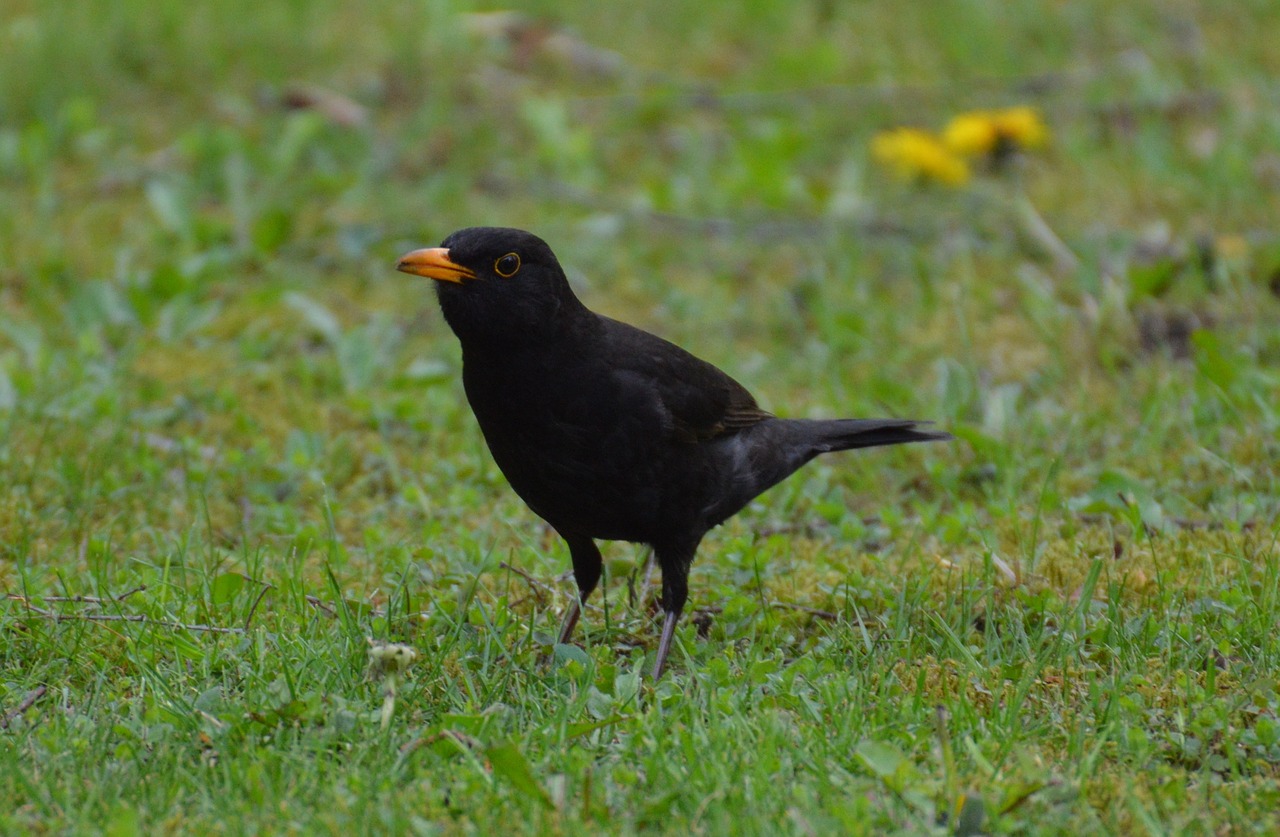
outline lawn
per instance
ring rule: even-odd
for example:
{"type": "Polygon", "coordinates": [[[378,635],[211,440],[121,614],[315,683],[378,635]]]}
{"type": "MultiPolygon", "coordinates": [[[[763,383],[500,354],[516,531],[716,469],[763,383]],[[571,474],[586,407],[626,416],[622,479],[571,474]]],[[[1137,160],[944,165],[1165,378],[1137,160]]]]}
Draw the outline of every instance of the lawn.
{"type": "Polygon", "coordinates": [[[1280,824],[1280,23],[1270,0],[862,3],[528,3],[517,14],[453,2],[11,0],[0,15],[0,792],[3,833],[1152,833],[1276,833],[1280,824]],[[394,272],[397,256],[476,223],[529,228],[550,242],[587,305],[661,334],[730,372],[778,415],[931,418],[955,441],[825,456],[762,497],[703,541],[669,673],[647,679],[660,625],[640,546],[608,544],[605,581],[570,647],[552,641],[574,588],[564,544],[512,493],[490,458],[461,391],[459,352],[427,281],[394,272]],[[949,174],[881,153],[895,128],[920,128],[934,144],[958,115],[1026,107],[1048,136],[945,158],[949,174]],[[409,645],[417,658],[392,684],[371,665],[371,642],[409,645]]]}

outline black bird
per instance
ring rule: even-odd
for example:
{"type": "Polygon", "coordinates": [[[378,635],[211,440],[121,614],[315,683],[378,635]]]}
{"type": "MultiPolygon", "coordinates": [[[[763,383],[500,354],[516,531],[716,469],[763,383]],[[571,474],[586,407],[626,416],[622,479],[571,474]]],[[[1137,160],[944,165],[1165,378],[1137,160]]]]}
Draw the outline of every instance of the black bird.
{"type": "Polygon", "coordinates": [[[923,422],[893,419],[798,420],[777,418],[759,407],[744,387],[719,369],[655,335],[590,311],[574,294],[553,251],[537,236],[517,229],[478,227],[453,232],[439,247],[416,250],[399,259],[397,270],[435,279],[441,311],[462,345],[464,389],[493,457],[517,494],[559,533],[569,547],[579,596],[564,618],[558,641],[567,642],[602,573],[602,558],[594,540],[620,540],[649,544],[662,571],[662,606],[666,615],[652,673],[661,676],[687,595],[687,578],[696,549],[704,534],[819,454],[846,449],[948,439],[950,434],[920,428],[923,422]]]}

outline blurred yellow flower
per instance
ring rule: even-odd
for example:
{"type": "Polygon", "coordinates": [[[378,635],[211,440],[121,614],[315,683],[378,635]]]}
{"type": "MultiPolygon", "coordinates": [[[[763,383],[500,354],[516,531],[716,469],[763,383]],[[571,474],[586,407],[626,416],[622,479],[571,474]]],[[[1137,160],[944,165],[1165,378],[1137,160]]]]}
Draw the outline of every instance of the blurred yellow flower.
{"type": "Polygon", "coordinates": [[[943,133],[943,142],[952,152],[969,157],[985,155],[993,150],[998,140],[995,125],[985,112],[969,112],[954,116],[946,126],[943,133]]]}
{"type": "Polygon", "coordinates": [[[952,151],[937,137],[925,131],[903,127],[881,132],[874,137],[872,144],[872,153],[876,160],[894,170],[902,177],[908,179],[931,179],[950,186],[961,186],[969,179],[970,173],[966,162],[952,151]]]}
{"type": "Polygon", "coordinates": [[[1041,147],[1047,143],[1049,136],[1048,130],[1036,109],[1028,106],[1022,106],[997,111],[994,115],[998,133],[1003,137],[1015,142],[1025,149],[1033,149],[1041,147]]]}
{"type": "Polygon", "coordinates": [[[1037,110],[1026,105],[999,110],[966,112],[953,117],[943,131],[943,143],[954,153],[970,157],[983,156],[997,156],[1019,149],[1028,150],[1042,147],[1048,140],[1048,131],[1037,110]]]}

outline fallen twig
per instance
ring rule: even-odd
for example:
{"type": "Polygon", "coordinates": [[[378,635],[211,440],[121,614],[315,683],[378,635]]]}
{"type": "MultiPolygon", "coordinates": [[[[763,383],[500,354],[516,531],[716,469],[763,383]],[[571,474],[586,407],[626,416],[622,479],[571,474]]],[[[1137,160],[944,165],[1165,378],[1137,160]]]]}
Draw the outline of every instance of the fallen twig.
{"type": "Polygon", "coordinates": [[[526,571],[504,562],[500,562],[499,567],[514,573],[524,579],[529,585],[537,590],[549,593],[554,596],[558,595],[559,591],[544,582],[539,580],[526,571]]]}
{"type": "Polygon", "coordinates": [[[332,617],[336,616],[336,610],[318,598],[312,595],[305,595],[305,601],[314,607],[325,612],[328,616],[332,617]]]}
{"type": "MultiPolygon", "coordinates": [[[[141,585],[118,595],[107,597],[85,595],[65,596],[39,596],[39,600],[46,603],[70,603],[103,604],[114,602],[119,602],[135,594],[147,590],[146,585],[141,585]]],[[[5,595],[5,599],[20,601],[30,606],[30,598],[21,594],[10,593],[5,595]]]]}
{"type": "MultiPolygon", "coordinates": [[[[1199,520],[1177,517],[1166,517],[1165,522],[1176,528],[1186,530],[1220,531],[1228,529],[1232,525],[1238,525],[1241,531],[1251,531],[1260,527],[1261,523],[1256,519],[1240,521],[1199,520]]],[[[1115,522],[1115,518],[1101,513],[1080,513],[1074,516],[1079,522],[1089,525],[1098,525],[1115,522]]],[[[1128,506],[1128,500],[1122,497],[1121,501],[1128,506]]]]}
{"type": "MultiPolygon", "coordinates": [[[[76,595],[74,596],[40,596],[41,601],[48,603],[52,602],[61,603],[77,603],[100,604],[115,601],[114,599],[83,595],[76,595]]],[[[12,600],[27,601],[26,597],[16,594],[7,594],[5,597],[12,600]]]]}
{"type": "Polygon", "coordinates": [[[27,604],[27,610],[43,618],[55,621],[128,622],[171,628],[180,628],[198,632],[221,633],[243,633],[245,629],[237,627],[225,627],[156,619],[140,614],[112,614],[92,613],[88,614],[74,613],[66,614],[49,611],[27,604]]]}
{"type": "Polygon", "coordinates": [[[47,693],[47,687],[44,685],[40,685],[26,694],[21,702],[15,707],[4,715],[3,719],[0,719],[0,728],[8,729],[13,720],[24,713],[28,709],[38,700],[47,693]]]}
{"type": "Polygon", "coordinates": [[[252,605],[249,612],[246,617],[244,625],[244,630],[248,630],[259,606],[266,594],[274,588],[274,585],[264,582],[257,582],[262,584],[262,589],[252,605]]]}
{"type": "Polygon", "coordinates": [[[770,607],[799,611],[820,618],[831,621],[839,621],[839,615],[832,612],[793,603],[778,601],[770,602],[770,607]]]}

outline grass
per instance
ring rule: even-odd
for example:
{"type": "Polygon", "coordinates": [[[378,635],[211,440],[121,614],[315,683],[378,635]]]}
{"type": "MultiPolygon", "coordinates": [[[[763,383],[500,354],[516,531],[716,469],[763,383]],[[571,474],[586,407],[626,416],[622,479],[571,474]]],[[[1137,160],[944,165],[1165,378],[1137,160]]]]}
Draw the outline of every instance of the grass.
{"type": "Polygon", "coordinates": [[[605,16],[589,3],[531,3],[524,11],[550,27],[513,38],[478,34],[467,3],[388,3],[372,9],[323,0],[191,5],[17,2],[0,25],[0,611],[0,831],[17,832],[196,832],[1273,833],[1280,824],[1280,554],[1280,241],[1276,233],[1280,21],[1265,3],[690,4],[676,15],[647,0],[605,16]],[[583,648],[549,644],[572,587],[564,548],[509,490],[487,454],[460,390],[457,348],[424,285],[391,270],[398,254],[478,222],[530,227],[552,243],[590,306],[657,331],[727,369],[783,415],[896,415],[936,419],[957,442],[823,458],[771,492],[703,542],[672,672],[656,685],[640,678],[657,636],[650,602],[634,598],[643,553],[622,543],[607,548],[607,593],[586,616],[583,648]],[[895,180],[868,153],[875,132],[903,124],[935,129],[964,109],[1033,104],[1053,133],[1050,147],[956,189],[895,180]],[[408,643],[419,653],[382,728],[383,685],[368,673],[369,639],[408,643]]]}

